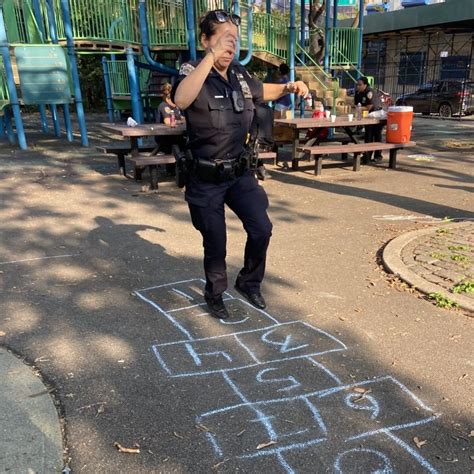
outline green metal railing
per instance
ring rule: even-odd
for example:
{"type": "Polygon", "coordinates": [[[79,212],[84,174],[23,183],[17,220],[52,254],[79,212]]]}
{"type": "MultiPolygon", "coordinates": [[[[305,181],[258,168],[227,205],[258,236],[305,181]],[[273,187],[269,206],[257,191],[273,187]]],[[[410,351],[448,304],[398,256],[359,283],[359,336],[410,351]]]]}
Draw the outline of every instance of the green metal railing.
{"type": "Polygon", "coordinates": [[[0,55],[0,112],[2,112],[5,107],[10,104],[10,99],[6,76],[3,59],[0,55]]]}
{"type": "Polygon", "coordinates": [[[42,43],[43,39],[41,35],[32,10],[31,0],[5,0],[3,3],[3,10],[8,39],[9,43],[18,44],[27,44],[42,43]]]}
{"type": "Polygon", "coordinates": [[[187,34],[185,6],[183,0],[147,0],[148,25],[150,41],[150,46],[187,46],[187,34]]]}
{"type": "MultiPolygon", "coordinates": [[[[137,0],[69,0],[70,12],[74,39],[88,41],[103,41],[132,44],[139,44],[140,40],[139,29],[137,0]]],[[[65,40],[64,24],[63,24],[59,0],[54,0],[54,7],[57,26],[57,32],[59,40],[65,40]]]]}
{"type": "Polygon", "coordinates": [[[253,17],[253,46],[254,52],[266,52],[276,56],[286,61],[288,57],[288,44],[289,30],[288,21],[282,18],[276,17],[266,13],[255,13],[253,17]]]}
{"type": "MultiPolygon", "coordinates": [[[[116,60],[114,61],[106,61],[111,88],[112,97],[121,97],[130,95],[130,91],[128,75],[127,60],[116,60]]],[[[146,92],[151,75],[151,71],[140,69],[139,74],[140,89],[143,95],[146,92]]]]}
{"type": "Polygon", "coordinates": [[[296,53],[295,57],[298,62],[303,66],[322,87],[323,89],[328,90],[332,90],[325,81],[332,80],[332,76],[328,73],[317,63],[314,60],[304,48],[297,42],[296,45],[296,53]],[[305,56],[306,64],[300,57],[301,53],[305,56]],[[312,67],[317,69],[319,76],[315,73],[311,68],[312,67]],[[324,77],[324,80],[321,79],[321,76],[324,77]],[[308,64],[309,63],[311,67],[308,64]]]}
{"type": "Polygon", "coordinates": [[[330,59],[330,68],[335,68],[342,67],[353,68],[358,62],[360,36],[358,28],[332,28],[330,31],[331,38],[330,59]]]}

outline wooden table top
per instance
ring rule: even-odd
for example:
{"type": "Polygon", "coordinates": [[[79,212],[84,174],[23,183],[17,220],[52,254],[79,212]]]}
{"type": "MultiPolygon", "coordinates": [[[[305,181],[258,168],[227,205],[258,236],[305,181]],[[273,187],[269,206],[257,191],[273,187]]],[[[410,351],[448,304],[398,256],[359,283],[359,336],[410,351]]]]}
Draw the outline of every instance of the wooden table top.
{"type": "Polygon", "coordinates": [[[341,117],[337,117],[334,123],[325,118],[320,119],[308,118],[284,119],[275,119],[275,124],[284,127],[299,129],[303,129],[321,127],[333,128],[338,127],[353,127],[365,125],[369,125],[386,124],[386,119],[365,118],[358,120],[349,121],[346,115],[341,117]]]}
{"type": "Polygon", "coordinates": [[[124,137],[133,137],[156,136],[181,136],[186,130],[186,126],[183,124],[177,124],[175,128],[164,124],[141,124],[134,127],[130,127],[125,124],[102,123],[101,126],[106,129],[111,131],[124,137]]]}

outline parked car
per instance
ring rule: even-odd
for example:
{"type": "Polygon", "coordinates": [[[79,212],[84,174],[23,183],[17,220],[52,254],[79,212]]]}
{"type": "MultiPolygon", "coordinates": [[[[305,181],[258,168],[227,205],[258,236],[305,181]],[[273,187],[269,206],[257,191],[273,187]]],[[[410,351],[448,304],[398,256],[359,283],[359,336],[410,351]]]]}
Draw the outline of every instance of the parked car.
{"type": "MultiPolygon", "coordinates": [[[[379,88],[375,88],[375,90],[379,97],[382,104],[383,109],[387,111],[388,107],[392,106],[394,102],[390,94],[386,92],[379,88]]],[[[355,94],[355,90],[356,89],[352,88],[351,89],[347,89],[347,95],[353,97],[355,94]]]]}
{"type": "Polygon", "coordinates": [[[474,81],[466,81],[444,80],[438,81],[421,86],[416,92],[403,95],[397,99],[396,105],[406,105],[414,107],[414,112],[426,115],[433,113],[439,113],[440,117],[448,118],[454,115],[464,114],[467,115],[474,112],[474,81]]]}

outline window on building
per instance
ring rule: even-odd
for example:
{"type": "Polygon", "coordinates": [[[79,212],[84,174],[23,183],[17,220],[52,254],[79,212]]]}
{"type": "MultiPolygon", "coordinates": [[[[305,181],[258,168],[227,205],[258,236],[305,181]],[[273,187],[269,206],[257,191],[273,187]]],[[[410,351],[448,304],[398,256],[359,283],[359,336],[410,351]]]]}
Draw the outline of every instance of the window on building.
{"type": "Polygon", "coordinates": [[[401,53],[399,65],[398,84],[401,85],[421,85],[424,80],[424,65],[425,53],[421,52],[414,53],[401,53]]]}

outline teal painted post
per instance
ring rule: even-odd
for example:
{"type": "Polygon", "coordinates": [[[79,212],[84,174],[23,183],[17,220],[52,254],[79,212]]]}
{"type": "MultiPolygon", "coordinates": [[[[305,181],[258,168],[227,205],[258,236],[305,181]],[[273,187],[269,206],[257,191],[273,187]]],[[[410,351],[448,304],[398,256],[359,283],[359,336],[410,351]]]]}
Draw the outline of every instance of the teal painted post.
{"type": "Polygon", "coordinates": [[[324,63],[324,70],[328,73],[330,69],[330,55],[332,50],[331,39],[331,27],[330,18],[331,4],[331,0],[326,0],[325,33],[325,40],[324,63]]]}
{"type": "MultiPolygon", "coordinates": [[[[0,139],[5,139],[6,134],[5,133],[5,126],[4,119],[3,115],[0,115],[0,139]]],[[[7,109],[4,109],[4,114],[6,110],[7,109]]]]}
{"type": "Polygon", "coordinates": [[[78,120],[81,137],[81,145],[87,147],[88,145],[88,140],[86,123],[83,105],[81,88],[80,87],[80,80],[78,71],[73,39],[73,33],[72,31],[68,0],[60,0],[61,9],[62,13],[68,53],[73,82],[74,96],[76,107],[77,118],[78,120]]]}
{"type": "Polygon", "coordinates": [[[63,110],[63,114],[65,125],[67,140],[70,142],[74,141],[73,140],[73,136],[71,118],[69,108],[69,104],[65,102],[62,106],[63,110]]]}
{"type": "Polygon", "coordinates": [[[51,111],[53,124],[54,132],[56,137],[61,137],[61,131],[57,109],[57,108],[56,104],[51,104],[50,107],[51,107],[51,111]]]}
{"type": "Polygon", "coordinates": [[[143,114],[141,98],[140,93],[138,76],[137,71],[135,64],[134,55],[132,48],[127,48],[126,54],[127,60],[128,77],[131,97],[132,111],[133,119],[139,123],[143,123],[143,114]]]}
{"type": "Polygon", "coordinates": [[[14,117],[17,134],[20,148],[23,149],[27,149],[27,145],[21,114],[14,78],[11,62],[10,53],[6,31],[3,13],[3,3],[0,7],[0,48],[3,59],[6,78],[10,98],[10,102],[14,117]]]}
{"type": "Polygon", "coordinates": [[[5,122],[5,126],[7,137],[9,142],[13,145],[16,143],[16,139],[12,124],[11,115],[11,113],[9,109],[7,109],[9,108],[5,109],[5,116],[4,114],[5,122]]]}
{"type": "Polygon", "coordinates": [[[364,16],[364,4],[365,4],[364,0],[360,0],[359,3],[359,40],[358,57],[357,66],[359,71],[361,70],[362,64],[362,60],[363,38],[364,16]]]}
{"type": "Polygon", "coordinates": [[[105,87],[106,95],[106,104],[109,122],[112,123],[114,122],[114,113],[112,96],[110,78],[106,56],[102,57],[102,62],[104,78],[105,87]]]}

